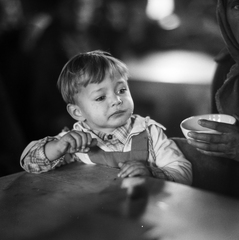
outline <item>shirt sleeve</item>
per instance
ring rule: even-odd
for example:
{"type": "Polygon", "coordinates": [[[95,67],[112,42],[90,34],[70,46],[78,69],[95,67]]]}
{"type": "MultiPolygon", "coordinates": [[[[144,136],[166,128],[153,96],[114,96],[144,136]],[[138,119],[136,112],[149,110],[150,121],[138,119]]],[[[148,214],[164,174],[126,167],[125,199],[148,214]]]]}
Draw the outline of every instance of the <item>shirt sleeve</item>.
{"type": "Polygon", "coordinates": [[[173,140],[168,138],[164,133],[162,128],[156,125],[149,125],[149,131],[150,137],[152,141],[152,147],[150,151],[150,155],[149,159],[150,165],[152,169],[152,173],[156,178],[158,173],[160,175],[164,174],[165,178],[172,181],[184,184],[191,185],[192,183],[192,168],[191,164],[184,156],[173,140]]]}
{"type": "Polygon", "coordinates": [[[75,161],[75,159],[73,155],[72,156],[68,154],[67,156],[64,156],[58,159],[51,161],[47,158],[44,151],[44,147],[46,143],[54,140],[58,138],[58,136],[54,137],[46,137],[42,139],[35,141],[31,142],[24,150],[21,156],[20,160],[20,164],[23,169],[28,172],[33,173],[39,173],[46,172],[50,170],[54,169],[59,166],[75,161]]]}

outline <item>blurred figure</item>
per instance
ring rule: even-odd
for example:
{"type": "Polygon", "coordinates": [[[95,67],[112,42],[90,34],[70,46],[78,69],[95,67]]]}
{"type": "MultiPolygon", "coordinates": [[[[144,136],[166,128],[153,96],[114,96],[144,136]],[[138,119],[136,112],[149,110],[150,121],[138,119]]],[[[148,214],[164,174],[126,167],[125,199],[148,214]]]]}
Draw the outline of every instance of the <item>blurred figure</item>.
{"type": "Polygon", "coordinates": [[[212,91],[211,98],[211,112],[214,113],[218,113],[218,110],[216,104],[215,97],[216,93],[223,84],[231,68],[235,63],[235,61],[232,57],[228,51],[226,47],[225,48],[221,50],[221,51],[218,55],[215,60],[217,63],[217,68],[215,74],[213,78],[212,84],[212,88],[211,93],[212,91]]]}
{"type": "MultiPolygon", "coordinates": [[[[72,0],[68,1],[64,0],[39,0],[35,1],[27,0],[11,0],[7,1],[0,1],[0,52],[1,98],[0,98],[3,108],[3,115],[1,122],[4,143],[1,144],[1,153],[2,165],[0,175],[9,174],[19,170],[19,164],[15,165],[14,161],[19,157],[21,150],[26,143],[31,140],[41,136],[46,133],[53,134],[60,131],[63,126],[67,125],[73,121],[65,114],[65,106],[56,87],[57,78],[62,66],[72,55],[82,51],[89,50],[92,46],[93,38],[88,35],[88,29],[92,19],[93,14],[93,10],[97,5],[94,0],[72,0]],[[57,100],[53,103],[47,100],[55,95],[57,100]],[[54,121],[57,116],[61,120],[54,121]]],[[[94,48],[99,47],[94,44],[94,48]]]]}
{"type": "MultiPolygon", "coordinates": [[[[71,57],[81,51],[86,51],[100,47],[90,29],[93,20],[94,10],[98,5],[97,1],[93,0],[39,0],[35,1],[27,0],[11,0],[5,3],[3,13],[6,13],[9,8],[12,12],[15,6],[18,19],[10,26],[5,27],[6,23],[1,20],[0,39],[1,60],[0,73],[4,80],[4,84],[11,97],[18,120],[28,140],[41,137],[47,133],[53,135],[60,130],[62,126],[66,126],[73,123],[66,113],[65,106],[56,87],[57,78],[63,64],[71,57]],[[48,100],[54,95],[55,103],[48,100]]],[[[5,14],[0,15],[4,21],[5,14]]]]}
{"type": "MultiPolygon", "coordinates": [[[[207,134],[191,133],[190,137],[194,138],[188,142],[194,146],[203,153],[212,156],[224,157],[238,161],[239,161],[239,129],[238,125],[239,117],[239,86],[238,82],[239,78],[239,10],[239,5],[238,1],[222,0],[218,0],[217,12],[219,25],[228,51],[233,59],[231,63],[232,67],[226,65],[226,69],[231,68],[227,74],[223,84],[219,88],[216,94],[216,104],[217,108],[220,113],[228,114],[234,116],[237,120],[237,125],[232,125],[210,121],[203,120],[199,121],[202,126],[219,131],[222,134],[207,134]]],[[[220,79],[215,79],[215,81],[220,80],[220,79]]]]}
{"type": "Polygon", "coordinates": [[[2,76],[4,86],[11,101],[11,105],[15,113],[15,120],[18,122],[22,129],[26,139],[30,139],[34,135],[34,131],[29,131],[29,125],[32,125],[31,111],[30,104],[31,100],[30,95],[34,81],[31,62],[32,52],[36,45],[36,43],[46,27],[49,23],[51,18],[50,14],[55,5],[54,4],[59,0],[54,0],[49,3],[45,0],[41,1],[17,0],[12,0],[8,1],[1,1],[3,14],[4,17],[1,19],[0,40],[0,49],[1,53],[0,58],[1,64],[0,69],[0,73],[2,76]]]}
{"type": "Polygon", "coordinates": [[[141,56],[149,52],[161,48],[161,41],[162,37],[160,28],[156,21],[149,19],[146,14],[147,0],[103,0],[97,9],[94,22],[94,33],[98,40],[103,50],[111,52],[115,56],[119,58],[124,59],[132,55],[141,56]]]}
{"type": "Polygon", "coordinates": [[[46,134],[53,135],[61,130],[62,126],[72,126],[72,119],[66,114],[65,105],[61,98],[60,94],[57,89],[56,84],[60,70],[66,61],[71,57],[79,52],[90,50],[92,48],[97,48],[99,47],[92,36],[90,34],[89,29],[94,11],[94,0],[89,1],[83,0],[56,0],[54,7],[50,7],[50,20],[48,25],[41,34],[30,52],[31,56],[31,61],[29,64],[31,70],[32,88],[30,94],[30,108],[31,112],[30,117],[34,134],[33,138],[38,138],[46,134]]]}

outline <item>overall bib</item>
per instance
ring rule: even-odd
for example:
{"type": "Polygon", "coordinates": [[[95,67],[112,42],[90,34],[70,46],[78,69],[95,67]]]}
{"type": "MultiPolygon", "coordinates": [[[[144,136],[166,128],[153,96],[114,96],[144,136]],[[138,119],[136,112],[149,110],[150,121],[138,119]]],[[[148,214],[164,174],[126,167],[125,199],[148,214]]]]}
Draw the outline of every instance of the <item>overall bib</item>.
{"type": "Polygon", "coordinates": [[[107,152],[101,149],[98,146],[92,147],[88,153],[88,155],[90,159],[93,163],[98,164],[106,165],[106,166],[118,168],[118,164],[127,161],[132,160],[143,161],[147,161],[149,153],[148,150],[148,135],[146,130],[137,135],[132,137],[132,142],[131,151],[125,152],[111,151],[113,152],[107,152]]]}

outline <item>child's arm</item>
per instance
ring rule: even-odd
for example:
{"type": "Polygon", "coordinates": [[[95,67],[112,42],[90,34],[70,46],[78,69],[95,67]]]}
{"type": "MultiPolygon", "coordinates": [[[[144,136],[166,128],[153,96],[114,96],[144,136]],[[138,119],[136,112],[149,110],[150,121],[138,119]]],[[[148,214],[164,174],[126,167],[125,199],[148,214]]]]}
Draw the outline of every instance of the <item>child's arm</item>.
{"type": "MultiPolygon", "coordinates": [[[[77,134],[76,138],[74,138],[76,131],[67,132],[63,137],[61,133],[55,137],[46,137],[46,138],[31,142],[25,149],[22,153],[20,163],[23,169],[28,172],[35,173],[39,173],[46,172],[53,169],[57,166],[74,161],[75,161],[75,157],[71,154],[67,154],[67,159],[64,155],[68,152],[75,152],[73,149],[80,151],[83,146],[84,151],[87,151],[87,144],[83,143],[87,138],[83,135],[86,133],[77,134]],[[63,146],[63,151],[58,149],[63,146]],[[75,141],[76,145],[73,146],[75,141]],[[84,150],[84,146],[86,147],[84,150]],[[65,144],[65,150],[64,148],[65,144]],[[72,136],[73,133],[73,138],[72,136]]],[[[95,139],[91,141],[91,146],[97,143],[95,139]]]]}
{"type": "Polygon", "coordinates": [[[183,154],[177,146],[175,142],[167,137],[164,133],[162,129],[156,125],[151,125],[149,128],[149,132],[151,136],[152,140],[153,149],[154,153],[150,149],[150,155],[149,162],[151,169],[152,176],[161,178],[162,174],[165,175],[164,179],[181,183],[189,185],[192,183],[192,170],[191,163],[185,158],[183,154]],[[152,156],[155,155],[155,157],[152,156]]]}
{"type": "Polygon", "coordinates": [[[118,176],[123,178],[127,177],[142,176],[149,176],[170,181],[172,181],[190,185],[192,182],[192,173],[191,164],[184,156],[175,143],[164,134],[163,130],[160,126],[156,125],[150,125],[148,134],[150,134],[149,153],[149,157],[148,161],[127,161],[123,163],[119,163],[120,171],[118,176]]]}
{"type": "Polygon", "coordinates": [[[96,139],[92,139],[91,135],[89,133],[79,132],[81,131],[72,130],[59,139],[46,143],[45,148],[45,154],[47,158],[51,161],[53,161],[60,158],[66,154],[68,153],[71,154],[78,152],[82,152],[85,153],[89,151],[90,147],[95,146],[96,144],[96,139]]]}

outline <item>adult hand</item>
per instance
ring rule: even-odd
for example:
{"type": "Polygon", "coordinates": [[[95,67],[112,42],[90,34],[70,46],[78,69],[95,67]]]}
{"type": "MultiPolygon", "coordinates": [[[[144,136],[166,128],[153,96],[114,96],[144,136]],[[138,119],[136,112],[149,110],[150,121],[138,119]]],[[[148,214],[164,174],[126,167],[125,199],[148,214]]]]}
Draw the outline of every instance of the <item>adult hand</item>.
{"type": "Polygon", "coordinates": [[[190,132],[188,135],[191,139],[187,140],[189,144],[195,147],[201,152],[207,155],[214,156],[224,157],[232,159],[239,161],[239,126],[224,123],[206,120],[199,120],[199,124],[204,127],[209,128],[215,130],[219,132],[219,134],[198,133],[194,132],[190,132]]]}
{"type": "Polygon", "coordinates": [[[144,161],[127,161],[123,163],[119,163],[119,167],[121,168],[120,174],[119,172],[118,177],[124,178],[128,177],[143,176],[152,176],[152,175],[148,167],[146,162],[144,161]]]}

